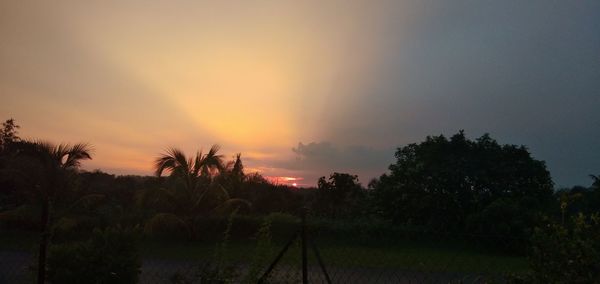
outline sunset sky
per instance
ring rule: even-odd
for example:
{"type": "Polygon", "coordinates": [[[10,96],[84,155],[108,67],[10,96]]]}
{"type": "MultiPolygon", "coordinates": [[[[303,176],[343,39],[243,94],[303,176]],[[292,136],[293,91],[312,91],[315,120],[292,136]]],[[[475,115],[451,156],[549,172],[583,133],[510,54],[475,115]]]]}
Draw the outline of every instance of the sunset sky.
{"type": "Polygon", "coordinates": [[[100,169],[114,174],[151,174],[152,160],[166,148],[175,145],[190,154],[218,143],[227,159],[241,151],[247,172],[257,171],[284,184],[314,185],[318,177],[337,171],[358,174],[363,184],[385,172],[394,159],[395,147],[423,140],[426,135],[452,134],[463,128],[471,139],[488,132],[501,143],[526,144],[536,158],[545,160],[557,186],[590,185],[589,174],[600,174],[600,1],[509,0],[505,1],[470,0],[358,1],[36,1],[0,0],[0,120],[14,118],[21,127],[20,136],[59,142],[89,142],[95,147],[93,160],[83,164],[86,170],[100,169]]]}

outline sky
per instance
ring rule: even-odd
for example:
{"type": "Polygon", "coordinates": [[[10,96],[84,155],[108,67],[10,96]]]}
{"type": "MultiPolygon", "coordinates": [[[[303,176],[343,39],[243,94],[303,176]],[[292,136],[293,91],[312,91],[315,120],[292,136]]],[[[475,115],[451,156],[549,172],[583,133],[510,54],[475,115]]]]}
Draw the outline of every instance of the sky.
{"type": "Polygon", "coordinates": [[[545,160],[557,187],[592,184],[588,174],[600,174],[600,1],[507,0],[321,1],[99,1],[32,1],[0,0],[0,120],[14,118],[21,127],[19,136],[59,142],[90,142],[94,149],[93,161],[84,162],[84,169],[97,169],[116,174],[152,174],[152,161],[168,147],[177,147],[190,154],[218,143],[227,159],[240,152],[248,173],[256,171],[279,182],[308,186],[336,171],[357,174],[363,184],[385,172],[394,159],[395,148],[423,140],[428,135],[452,135],[463,128],[470,139],[489,133],[501,143],[526,145],[536,159],[545,160]]]}

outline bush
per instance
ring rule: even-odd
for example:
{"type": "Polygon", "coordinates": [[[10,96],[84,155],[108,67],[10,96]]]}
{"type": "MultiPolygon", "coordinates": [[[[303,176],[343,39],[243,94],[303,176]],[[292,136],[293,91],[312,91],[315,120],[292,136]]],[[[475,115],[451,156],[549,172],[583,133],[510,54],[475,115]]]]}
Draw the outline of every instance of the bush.
{"type": "Polygon", "coordinates": [[[596,214],[588,217],[581,214],[575,217],[569,227],[557,224],[550,224],[542,228],[536,228],[532,240],[532,254],[530,260],[531,266],[534,272],[532,276],[534,282],[543,283],[600,283],[600,215],[596,214]]]}
{"type": "Polygon", "coordinates": [[[136,244],[138,239],[138,229],[123,229],[118,227],[102,230],[96,229],[88,241],[61,244],[50,247],[48,261],[48,280],[52,283],[83,283],[92,279],[94,283],[138,283],[141,264],[136,244]]]}

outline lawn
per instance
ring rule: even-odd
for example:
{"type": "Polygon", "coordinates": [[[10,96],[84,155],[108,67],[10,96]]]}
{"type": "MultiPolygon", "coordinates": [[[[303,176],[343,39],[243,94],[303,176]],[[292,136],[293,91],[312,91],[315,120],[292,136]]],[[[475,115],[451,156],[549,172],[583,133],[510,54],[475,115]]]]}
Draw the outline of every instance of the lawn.
{"type": "MultiPolygon", "coordinates": [[[[455,245],[446,245],[442,243],[433,243],[410,241],[398,241],[392,245],[372,243],[368,244],[346,243],[329,240],[316,243],[323,260],[327,267],[399,269],[400,270],[421,271],[436,271],[492,273],[520,273],[528,270],[527,259],[523,256],[518,256],[497,252],[482,251],[455,245]]],[[[261,249],[257,249],[256,241],[252,240],[243,241],[237,240],[227,242],[223,247],[221,242],[206,242],[142,240],[139,245],[142,258],[149,259],[160,259],[192,262],[197,261],[214,261],[215,257],[220,257],[224,260],[239,263],[250,263],[259,261],[269,264],[284,246],[285,242],[277,241],[261,249]],[[218,246],[223,253],[219,256],[215,253],[218,246]],[[263,257],[257,261],[257,255],[263,257]]],[[[14,231],[2,231],[0,235],[0,250],[13,250],[34,252],[38,238],[37,234],[14,231]]],[[[301,250],[299,241],[295,241],[281,260],[282,264],[297,265],[301,264],[301,250]]],[[[308,262],[317,265],[316,258],[309,246],[308,262]]]]}
{"type": "MultiPolygon", "coordinates": [[[[444,247],[437,245],[433,247],[421,244],[402,243],[392,246],[369,246],[326,242],[322,245],[316,244],[326,266],[354,268],[374,268],[425,271],[477,272],[494,273],[520,273],[528,270],[526,257],[509,255],[500,253],[480,252],[458,248],[452,246],[444,247]]],[[[214,259],[217,243],[195,242],[168,242],[147,241],[142,244],[143,257],[191,261],[210,261],[214,259]]],[[[246,241],[232,241],[227,244],[222,257],[228,261],[243,263],[250,263],[256,260],[256,255],[264,255],[263,259],[269,264],[284,246],[283,242],[274,243],[267,247],[257,251],[256,242],[246,241]]],[[[280,263],[298,265],[301,261],[301,246],[297,240],[289,249],[282,259],[280,263]]],[[[308,262],[317,265],[316,258],[309,246],[308,262]]]]}

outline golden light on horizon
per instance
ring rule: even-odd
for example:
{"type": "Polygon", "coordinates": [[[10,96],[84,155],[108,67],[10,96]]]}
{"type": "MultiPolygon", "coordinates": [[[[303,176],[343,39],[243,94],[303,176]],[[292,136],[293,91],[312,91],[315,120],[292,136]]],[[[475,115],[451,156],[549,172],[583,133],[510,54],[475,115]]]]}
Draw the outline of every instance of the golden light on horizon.
{"type": "MultiPolygon", "coordinates": [[[[301,174],[295,168],[287,169],[284,161],[292,161],[295,155],[290,149],[299,142],[323,139],[328,126],[344,116],[336,113],[352,110],[347,106],[361,102],[350,91],[350,84],[339,84],[343,78],[359,78],[359,73],[366,72],[368,65],[364,59],[355,64],[347,58],[350,51],[353,59],[364,58],[373,50],[367,45],[348,46],[365,26],[354,19],[365,12],[363,4],[349,4],[344,14],[339,14],[337,5],[331,3],[317,7],[309,3],[266,3],[259,5],[239,5],[231,3],[185,2],[174,5],[166,2],[132,3],[79,2],[67,0],[56,3],[17,5],[3,27],[12,35],[0,49],[7,53],[6,92],[17,94],[6,104],[21,110],[15,118],[24,125],[24,133],[59,141],[91,141],[99,151],[86,169],[107,169],[121,173],[151,173],[152,158],[166,147],[178,147],[188,154],[216,143],[223,147],[223,154],[242,153],[248,160],[247,167],[270,176],[293,176],[301,174]],[[19,77],[34,83],[24,88],[19,77]],[[20,27],[18,31],[7,28],[20,27]]],[[[294,180],[279,180],[291,186],[294,180]]]]}
{"type": "Polygon", "coordinates": [[[246,52],[242,49],[224,52],[221,48],[218,56],[210,57],[197,69],[197,75],[191,80],[188,89],[173,97],[179,106],[202,127],[229,141],[236,141],[249,145],[259,145],[265,141],[271,141],[276,145],[289,145],[294,126],[292,125],[286,99],[293,90],[293,83],[289,68],[283,65],[284,61],[265,54],[246,52]]]}
{"type": "Polygon", "coordinates": [[[197,131],[208,132],[217,139],[219,143],[235,141],[235,143],[252,147],[262,145],[267,141],[274,146],[289,146],[296,142],[293,136],[295,126],[292,120],[294,113],[290,111],[293,98],[297,96],[302,66],[295,60],[294,51],[286,47],[259,45],[254,46],[252,41],[246,42],[242,38],[224,40],[223,42],[206,40],[207,41],[190,42],[189,46],[172,46],[167,42],[148,48],[143,52],[135,52],[129,47],[104,46],[102,53],[131,74],[150,89],[180,110],[199,127],[197,131]]]}

